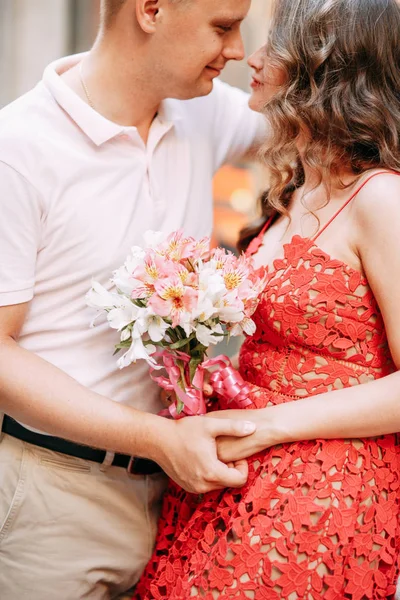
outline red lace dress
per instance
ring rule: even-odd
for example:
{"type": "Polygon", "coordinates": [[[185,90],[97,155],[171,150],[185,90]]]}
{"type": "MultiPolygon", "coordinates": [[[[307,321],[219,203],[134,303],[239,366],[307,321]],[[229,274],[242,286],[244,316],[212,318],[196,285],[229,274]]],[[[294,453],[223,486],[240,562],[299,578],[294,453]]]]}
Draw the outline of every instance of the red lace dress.
{"type": "MultiPolygon", "coordinates": [[[[171,481],[165,497],[154,554],[137,588],[135,600],[187,600],[193,597],[206,599],[296,600],[393,599],[400,568],[400,451],[397,436],[387,435],[375,439],[309,441],[279,445],[258,453],[249,459],[249,480],[242,489],[230,489],[199,496],[186,493],[171,481]]],[[[239,367],[244,378],[252,384],[254,407],[260,408],[371,381],[394,371],[381,314],[367,281],[360,273],[323,252],[313,240],[295,236],[284,248],[284,258],[274,262],[264,294],[256,314],[257,332],[243,344],[239,367]]]]}

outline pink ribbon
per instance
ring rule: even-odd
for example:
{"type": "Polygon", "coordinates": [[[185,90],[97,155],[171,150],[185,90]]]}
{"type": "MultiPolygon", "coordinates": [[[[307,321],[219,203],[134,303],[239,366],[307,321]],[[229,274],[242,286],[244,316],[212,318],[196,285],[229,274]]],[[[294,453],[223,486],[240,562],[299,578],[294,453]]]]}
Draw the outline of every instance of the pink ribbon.
{"type": "Polygon", "coordinates": [[[227,356],[221,355],[213,359],[206,361],[201,365],[204,370],[214,366],[218,366],[219,370],[213,372],[210,379],[210,383],[214,391],[224,402],[221,408],[230,408],[243,409],[253,404],[250,398],[250,389],[248,385],[237,370],[233,368],[230,360],[227,356]]]}
{"type": "Polygon", "coordinates": [[[186,384],[189,380],[189,364],[191,357],[185,353],[179,352],[172,353],[166,350],[156,353],[154,357],[162,360],[162,365],[167,372],[168,377],[155,377],[153,368],[150,372],[152,378],[159,386],[168,391],[174,391],[177,397],[183,404],[182,412],[178,413],[175,402],[166,410],[161,412],[164,416],[171,415],[175,420],[187,416],[195,416],[204,415],[207,411],[203,390],[205,371],[218,365],[218,370],[213,372],[210,379],[210,385],[223,402],[221,408],[236,408],[243,409],[253,404],[249,397],[250,389],[236,369],[234,369],[228,357],[223,355],[205,361],[198,366],[191,385],[186,384]],[[185,381],[185,390],[178,384],[183,372],[185,381]],[[183,365],[182,372],[176,361],[181,361],[183,365]]]}

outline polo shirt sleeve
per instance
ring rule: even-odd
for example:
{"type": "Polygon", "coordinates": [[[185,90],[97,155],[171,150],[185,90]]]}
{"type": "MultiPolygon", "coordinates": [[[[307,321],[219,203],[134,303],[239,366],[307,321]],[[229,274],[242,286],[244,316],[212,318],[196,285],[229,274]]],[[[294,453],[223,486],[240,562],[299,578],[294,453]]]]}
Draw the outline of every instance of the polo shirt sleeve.
{"type": "Polygon", "coordinates": [[[251,110],[248,105],[249,94],[220,81],[214,81],[215,100],[214,109],[214,126],[213,130],[215,154],[215,169],[220,168],[224,163],[234,161],[243,157],[251,147],[261,144],[266,132],[266,120],[261,114],[251,110]]]}
{"type": "Polygon", "coordinates": [[[41,217],[41,208],[39,195],[35,189],[22,175],[9,165],[4,162],[0,161],[0,306],[14,305],[30,301],[33,297],[37,254],[40,243],[41,217]]]}

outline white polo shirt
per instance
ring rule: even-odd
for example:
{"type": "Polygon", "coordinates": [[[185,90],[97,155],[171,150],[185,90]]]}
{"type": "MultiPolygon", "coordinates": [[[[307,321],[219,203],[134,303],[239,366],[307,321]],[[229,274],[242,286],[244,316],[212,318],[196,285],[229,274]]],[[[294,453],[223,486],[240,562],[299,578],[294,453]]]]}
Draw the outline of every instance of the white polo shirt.
{"type": "Polygon", "coordinates": [[[210,96],[187,101],[165,100],[152,126],[146,147],[135,127],[123,127],[107,120],[82,101],[64,82],[58,74],[77,62],[81,57],[68,57],[50,65],[44,72],[43,80],[30,92],[0,111],[0,306],[30,302],[29,312],[19,340],[20,345],[55,365],[84,385],[96,392],[139,409],[154,412],[159,410],[159,390],[150,380],[144,361],[120,371],[112,352],[119,336],[103,321],[90,328],[93,311],[85,305],[85,296],[93,278],[110,288],[109,277],[124,261],[132,245],[142,244],[142,233],[149,229],[168,232],[181,228],[188,234],[198,237],[210,234],[212,226],[212,176],[223,163],[243,155],[263,129],[263,120],[247,107],[247,94],[217,81],[210,96]]]}

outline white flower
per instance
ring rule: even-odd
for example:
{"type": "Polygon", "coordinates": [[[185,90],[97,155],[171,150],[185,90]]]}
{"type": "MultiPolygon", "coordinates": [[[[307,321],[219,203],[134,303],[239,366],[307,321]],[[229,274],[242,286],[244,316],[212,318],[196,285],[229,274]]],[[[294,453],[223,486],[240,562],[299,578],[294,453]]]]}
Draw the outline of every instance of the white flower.
{"type": "Polygon", "coordinates": [[[193,320],[192,314],[188,312],[183,312],[180,317],[180,325],[183,329],[187,337],[189,337],[194,330],[195,328],[193,320]]]}
{"type": "Polygon", "coordinates": [[[238,323],[242,321],[245,315],[244,312],[244,302],[237,297],[237,292],[238,291],[234,290],[226,294],[217,301],[216,306],[218,310],[217,314],[221,321],[225,323],[238,323]]]}
{"type": "Polygon", "coordinates": [[[199,289],[197,305],[196,309],[193,312],[193,319],[202,322],[206,322],[212,317],[218,314],[218,308],[224,295],[227,292],[222,275],[213,269],[201,266],[199,274],[199,289]]]}
{"type": "Polygon", "coordinates": [[[218,315],[221,321],[225,323],[238,323],[242,321],[244,317],[244,313],[241,309],[234,306],[226,305],[222,302],[218,308],[218,315]]]}
{"type": "Polygon", "coordinates": [[[131,332],[129,328],[125,328],[127,329],[123,329],[122,333],[121,331],[121,337],[120,335],[121,342],[124,342],[130,339],[131,337],[131,332]]]}
{"type": "Polygon", "coordinates": [[[150,338],[153,342],[160,342],[164,337],[164,335],[169,326],[161,317],[154,315],[149,317],[148,333],[150,338]]]}
{"type": "Polygon", "coordinates": [[[211,328],[203,324],[199,324],[196,328],[196,336],[199,342],[203,345],[207,347],[210,345],[214,345],[222,341],[224,337],[224,333],[222,328],[220,324],[216,324],[211,328]]]}
{"type": "Polygon", "coordinates": [[[118,299],[118,293],[109,292],[106,288],[96,281],[92,281],[92,287],[86,295],[86,302],[89,307],[99,309],[110,309],[115,306],[118,299]]]}
{"type": "Polygon", "coordinates": [[[231,336],[238,336],[244,333],[249,336],[253,335],[256,331],[256,326],[255,322],[251,319],[246,316],[240,323],[236,323],[231,329],[230,327],[230,332],[231,336]]]}
{"type": "Polygon", "coordinates": [[[157,364],[155,360],[150,356],[156,352],[156,347],[151,345],[145,346],[142,341],[141,337],[136,337],[132,339],[132,343],[129,349],[118,361],[118,365],[120,369],[126,367],[140,359],[146,360],[150,366],[155,367],[157,364]]]}
{"type": "Polygon", "coordinates": [[[151,309],[144,308],[139,310],[138,317],[136,322],[134,335],[142,335],[147,332],[152,342],[160,342],[164,337],[165,332],[170,326],[163,318],[155,314],[151,309]]]}
{"type": "Polygon", "coordinates": [[[217,271],[208,267],[201,268],[199,272],[199,290],[204,292],[210,299],[213,302],[217,301],[226,291],[225,283],[220,271],[217,271]]]}
{"type": "Polygon", "coordinates": [[[197,305],[193,312],[193,319],[202,322],[208,321],[212,317],[214,316],[217,311],[207,293],[201,290],[199,293],[197,305]]]}
{"type": "Polygon", "coordinates": [[[115,271],[114,271],[112,280],[117,289],[130,297],[134,289],[143,285],[143,283],[135,279],[132,275],[136,268],[144,263],[145,253],[140,247],[135,246],[131,248],[131,253],[127,258],[124,265],[115,271]]]}
{"type": "Polygon", "coordinates": [[[118,290],[127,295],[131,297],[133,290],[141,283],[134,279],[128,271],[125,266],[124,266],[114,272],[112,280],[118,290]]]}
{"type": "MultiPolygon", "coordinates": [[[[106,310],[107,314],[107,319],[111,328],[115,329],[120,331],[128,325],[134,322],[137,317],[139,308],[135,306],[129,298],[117,293],[107,291],[102,285],[93,280],[91,289],[86,295],[86,302],[89,307],[98,309],[98,311],[106,310]]],[[[99,314],[91,321],[94,326],[94,322],[99,314]]]]}
{"type": "Polygon", "coordinates": [[[250,336],[255,334],[256,330],[256,325],[254,321],[250,318],[246,317],[245,318],[240,325],[245,333],[250,336]]]}
{"type": "Polygon", "coordinates": [[[107,317],[110,327],[119,331],[123,329],[128,325],[134,322],[140,309],[131,302],[128,298],[119,295],[119,306],[116,306],[108,312],[107,317]]]}

